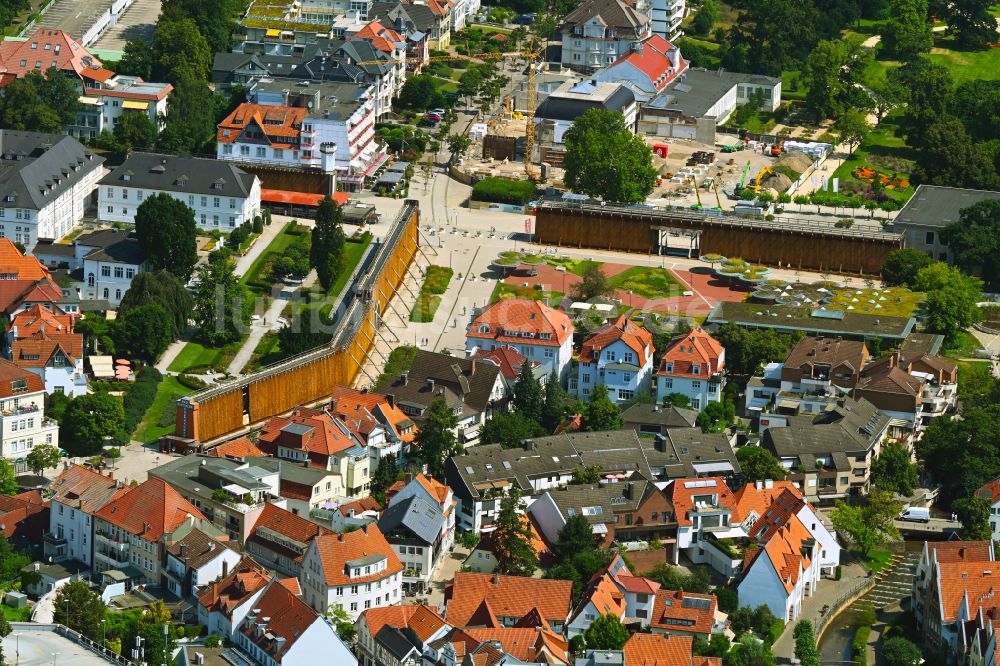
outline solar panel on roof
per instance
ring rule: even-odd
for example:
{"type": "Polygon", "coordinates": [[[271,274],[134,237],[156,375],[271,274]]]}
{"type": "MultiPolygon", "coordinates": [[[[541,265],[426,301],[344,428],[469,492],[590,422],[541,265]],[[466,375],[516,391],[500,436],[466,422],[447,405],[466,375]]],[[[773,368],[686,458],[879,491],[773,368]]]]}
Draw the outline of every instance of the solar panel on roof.
{"type": "Polygon", "coordinates": [[[682,607],[707,610],[711,608],[711,601],[708,599],[689,597],[685,597],[682,601],[682,607]]]}

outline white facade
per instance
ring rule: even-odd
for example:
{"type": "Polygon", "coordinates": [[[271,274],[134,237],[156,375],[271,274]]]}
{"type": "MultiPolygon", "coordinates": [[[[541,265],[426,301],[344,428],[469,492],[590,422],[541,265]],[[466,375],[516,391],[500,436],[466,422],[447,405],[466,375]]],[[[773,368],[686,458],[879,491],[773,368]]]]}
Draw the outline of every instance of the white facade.
{"type": "Polygon", "coordinates": [[[91,515],[73,507],[68,506],[54,498],[51,500],[49,532],[55,539],[66,539],[64,558],[75,559],[88,566],[92,566],[92,545],[93,535],[91,515]]]}
{"type": "MultiPolygon", "coordinates": [[[[206,585],[221,578],[236,566],[241,561],[242,557],[238,552],[223,546],[217,546],[215,556],[197,568],[192,568],[190,583],[193,596],[198,596],[201,588],[206,585]]],[[[187,567],[180,559],[168,552],[164,571],[167,587],[171,592],[179,597],[184,597],[184,583],[186,579],[187,567]]]]}
{"type": "Polygon", "coordinates": [[[25,367],[24,369],[40,376],[45,384],[45,389],[47,394],[62,393],[72,398],[86,394],[88,390],[87,378],[83,366],[83,358],[71,359],[58,352],[46,367],[25,367]]]}
{"type": "Polygon", "coordinates": [[[23,458],[37,445],[48,444],[59,447],[59,428],[57,422],[44,416],[44,392],[34,392],[0,400],[0,456],[9,460],[23,458]]]}
{"type": "MultiPolygon", "coordinates": [[[[528,360],[540,362],[546,376],[555,371],[561,382],[565,382],[569,374],[573,353],[572,334],[559,346],[530,343],[525,339],[516,343],[510,342],[498,342],[486,340],[480,337],[466,337],[466,354],[470,357],[480,349],[487,351],[505,347],[514,349],[528,360]]],[[[498,384],[502,385],[498,378],[498,384]]]]}
{"type": "Polygon", "coordinates": [[[116,261],[96,260],[84,258],[83,265],[84,284],[80,294],[81,298],[94,300],[99,299],[107,300],[112,306],[118,306],[131,284],[133,278],[139,273],[145,270],[145,263],[139,265],[121,263],[116,261]]]}
{"type": "Polygon", "coordinates": [[[749,570],[744,575],[737,588],[740,607],[756,608],[761,605],[767,605],[775,616],[787,622],[794,622],[801,618],[802,604],[805,598],[812,595],[820,578],[820,560],[817,556],[817,547],[813,544],[809,566],[800,570],[794,580],[786,587],[787,580],[782,580],[771,559],[765,551],[756,557],[749,570]]]}
{"type": "Polygon", "coordinates": [[[256,605],[267,586],[265,586],[255,592],[240,604],[234,607],[230,616],[218,611],[210,611],[202,604],[198,603],[198,624],[207,627],[207,635],[216,635],[232,640],[236,628],[239,627],[245,617],[256,605]]]}
{"type": "MultiPolygon", "coordinates": [[[[346,611],[352,620],[356,620],[360,613],[369,608],[401,604],[402,572],[388,573],[389,560],[383,556],[379,561],[357,567],[351,567],[347,573],[348,579],[344,584],[328,586],[321,555],[314,539],[306,553],[299,579],[302,586],[303,599],[317,612],[324,613],[331,607],[340,608],[346,611]],[[373,579],[381,572],[386,572],[386,576],[373,579]],[[364,582],[351,583],[350,579],[366,580],[364,582]]],[[[344,571],[336,571],[331,574],[338,576],[346,575],[344,571]]]]}
{"type": "Polygon", "coordinates": [[[686,0],[650,0],[651,4],[650,13],[653,33],[661,36],[669,41],[675,39],[683,34],[681,23],[686,14],[686,0]]]}
{"type": "Polygon", "coordinates": [[[24,244],[27,254],[31,253],[39,238],[58,239],[68,234],[82,221],[87,205],[87,201],[102,176],[102,170],[99,162],[88,162],[79,168],[88,170],[80,180],[40,209],[21,208],[15,207],[18,202],[7,195],[0,208],[0,235],[13,241],[24,244]]]}
{"type": "MultiPolygon", "coordinates": [[[[594,16],[582,25],[576,26],[562,33],[562,64],[568,67],[592,71],[611,64],[627,52],[636,40],[635,38],[618,38],[613,27],[608,26],[599,16],[594,16]]],[[[643,39],[651,34],[649,23],[638,28],[638,40],[643,39]]]]}
{"type": "Polygon", "coordinates": [[[720,402],[725,379],[720,375],[714,378],[706,377],[699,379],[682,376],[673,376],[658,374],[656,378],[656,393],[657,401],[662,403],[666,397],[673,393],[681,393],[689,398],[692,409],[703,410],[709,402],[720,402]]]}
{"type": "Polygon", "coordinates": [[[636,352],[622,340],[617,340],[612,344],[596,352],[599,356],[596,362],[576,363],[576,377],[570,379],[569,389],[571,393],[586,400],[595,386],[601,383],[607,387],[610,399],[614,402],[625,402],[650,388],[653,369],[653,349],[649,346],[645,351],[645,362],[641,367],[637,365],[638,360],[636,352]]]}
{"type": "Polygon", "coordinates": [[[98,200],[98,213],[101,220],[133,224],[137,208],[148,197],[163,193],[185,204],[194,211],[196,226],[205,231],[217,230],[226,233],[252,219],[260,213],[260,180],[256,177],[249,196],[240,197],[206,194],[196,194],[180,191],[171,191],[144,189],[129,186],[125,183],[113,186],[105,184],[99,187],[98,200]]]}

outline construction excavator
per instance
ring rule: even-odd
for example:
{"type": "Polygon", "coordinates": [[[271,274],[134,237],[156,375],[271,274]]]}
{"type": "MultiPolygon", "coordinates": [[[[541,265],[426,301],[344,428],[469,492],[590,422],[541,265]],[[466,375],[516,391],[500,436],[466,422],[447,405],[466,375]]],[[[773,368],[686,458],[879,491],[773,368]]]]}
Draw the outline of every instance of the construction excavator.
{"type": "Polygon", "coordinates": [[[764,166],[758,173],[754,179],[746,188],[756,193],[763,189],[763,183],[768,177],[774,173],[773,169],[769,166],[764,166]]]}
{"type": "Polygon", "coordinates": [[[750,161],[748,160],[743,170],[740,181],[736,188],[737,193],[743,190],[745,186],[746,180],[749,172],[750,166],[750,161]]]}
{"type": "Polygon", "coordinates": [[[700,195],[700,190],[694,176],[691,176],[689,181],[693,188],[695,192],[697,199],[697,204],[692,204],[691,207],[692,209],[699,210],[703,208],[702,201],[700,195]]]}

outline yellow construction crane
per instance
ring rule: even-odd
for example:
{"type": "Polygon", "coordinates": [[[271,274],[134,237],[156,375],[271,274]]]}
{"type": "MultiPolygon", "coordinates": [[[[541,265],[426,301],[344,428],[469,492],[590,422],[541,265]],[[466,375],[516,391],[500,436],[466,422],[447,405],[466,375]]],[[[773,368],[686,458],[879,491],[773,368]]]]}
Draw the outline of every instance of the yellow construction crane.
{"type": "MultiPolygon", "coordinates": [[[[462,55],[432,56],[422,62],[435,62],[460,60],[473,62],[489,60],[497,60],[511,58],[524,58],[528,64],[528,88],[527,109],[524,115],[526,122],[526,145],[524,165],[526,175],[532,180],[537,180],[538,174],[534,169],[532,162],[535,140],[534,120],[536,103],[536,85],[537,61],[545,47],[521,51],[462,55]]],[[[387,60],[356,61],[353,65],[384,65],[392,63],[387,60]]]]}
{"type": "Polygon", "coordinates": [[[713,179],[712,184],[713,189],[715,194],[715,197],[717,201],[718,210],[722,210],[722,206],[721,201],[719,194],[718,187],[718,179],[713,179]]]}
{"type": "Polygon", "coordinates": [[[693,188],[695,192],[697,199],[697,204],[694,204],[690,207],[693,209],[702,209],[703,205],[700,196],[700,191],[696,180],[694,176],[691,176],[689,181],[693,188]]]}

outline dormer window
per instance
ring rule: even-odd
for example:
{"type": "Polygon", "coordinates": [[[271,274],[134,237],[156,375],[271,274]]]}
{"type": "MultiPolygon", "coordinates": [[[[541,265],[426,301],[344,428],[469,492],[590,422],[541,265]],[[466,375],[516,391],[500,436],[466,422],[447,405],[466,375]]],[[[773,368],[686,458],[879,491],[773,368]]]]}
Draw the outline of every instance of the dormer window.
{"type": "Polygon", "coordinates": [[[671,362],[667,362],[665,365],[665,372],[670,373],[674,372],[674,364],[671,362]]]}
{"type": "Polygon", "coordinates": [[[693,365],[692,366],[692,374],[695,375],[700,375],[700,365],[696,364],[695,364],[693,365]]]}
{"type": "Polygon", "coordinates": [[[489,333],[490,331],[490,326],[487,324],[481,324],[478,328],[478,332],[481,333],[489,333]]]}
{"type": "Polygon", "coordinates": [[[131,180],[131,175],[129,174],[123,174],[122,176],[122,180],[127,182],[131,180]]]}

